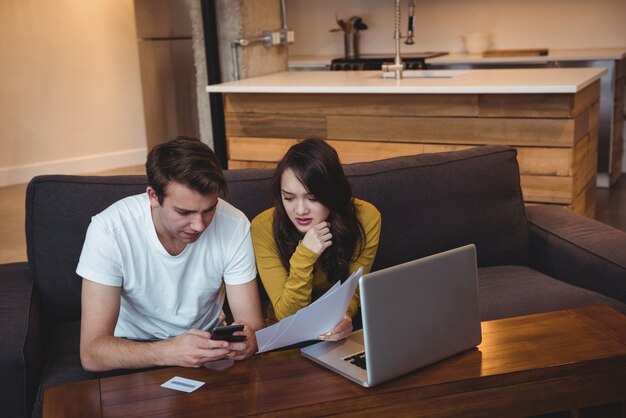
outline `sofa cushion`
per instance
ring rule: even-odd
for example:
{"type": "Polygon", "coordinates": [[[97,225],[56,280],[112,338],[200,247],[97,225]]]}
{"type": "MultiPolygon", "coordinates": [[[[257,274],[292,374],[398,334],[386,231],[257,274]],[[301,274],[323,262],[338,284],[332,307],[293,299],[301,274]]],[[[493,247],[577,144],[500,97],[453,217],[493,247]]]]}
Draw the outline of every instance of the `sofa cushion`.
{"type": "Polygon", "coordinates": [[[497,266],[478,269],[480,310],[482,321],[546,312],[577,308],[591,305],[602,304],[608,305],[626,314],[626,304],[600,294],[562,282],[526,266],[497,266]]]}
{"type": "Polygon", "coordinates": [[[370,202],[378,208],[382,216],[381,239],[373,269],[379,269],[471,243],[476,244],[479,266],[526,264],[528,260],[528,229],[519,179],[519,170],[514,149],[504,146],[484,146],[461,151],[403,157],[346,166],[346,173],[350,179],[355,196],[370,202]]]}

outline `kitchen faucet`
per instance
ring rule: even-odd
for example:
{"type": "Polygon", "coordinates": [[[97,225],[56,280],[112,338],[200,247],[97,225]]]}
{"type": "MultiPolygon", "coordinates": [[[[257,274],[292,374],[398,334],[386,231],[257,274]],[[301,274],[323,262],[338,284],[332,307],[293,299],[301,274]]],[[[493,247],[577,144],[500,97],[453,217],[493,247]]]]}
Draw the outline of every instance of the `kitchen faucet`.
{"type": "Polygon", "coordinates": [[[407,36],[404,44],[410,45],[415,44],[414,39],[415,14],[416,2],[418,0],[410,0],[408,12],[409,16],[408,23],[407,36]]]}
{"type": "Polygon", "coordinates": [[[387,63],[382,65],[383,72],[395,72],[395,79],[399,80],[403,78],[403,72],[405,65],[402,61],[400,54],[400,38],[401,40],[400,25],[401,16],[400,9],[400,0],[395,0],[394,27],[395,53],[394,63],[387,63]]]}

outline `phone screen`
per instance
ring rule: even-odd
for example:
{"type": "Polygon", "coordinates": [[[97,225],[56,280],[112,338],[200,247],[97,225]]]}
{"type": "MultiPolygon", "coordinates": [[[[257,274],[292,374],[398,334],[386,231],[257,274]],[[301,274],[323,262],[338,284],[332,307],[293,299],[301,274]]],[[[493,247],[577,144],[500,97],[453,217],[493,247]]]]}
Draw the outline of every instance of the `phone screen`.
{"type": "Polygon", "coordinates": [[[239,325],[235,325],[215,327],[212,331],[211,339],[232,342],[239,342],[247,340],[245,335],[233,335],[234,332],[239,331],[243,331],[244,326],[240,324],[239,325]]]}

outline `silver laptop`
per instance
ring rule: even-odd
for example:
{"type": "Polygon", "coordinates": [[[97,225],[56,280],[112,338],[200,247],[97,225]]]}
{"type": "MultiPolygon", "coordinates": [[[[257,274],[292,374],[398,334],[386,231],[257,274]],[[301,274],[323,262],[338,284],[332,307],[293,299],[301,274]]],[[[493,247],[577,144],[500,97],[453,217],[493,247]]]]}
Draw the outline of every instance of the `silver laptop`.
{"type": "Polygon", "coordinates": [[[352,333],[347,339],[339,342],[321,342],[301,349],[302,355],[366,387],[371,387],[481,344],[482,335],[478,301],[476,251],[474,244],[462,247],[364,275],[359,282],[363,324],[363,329],[352,333]]]}

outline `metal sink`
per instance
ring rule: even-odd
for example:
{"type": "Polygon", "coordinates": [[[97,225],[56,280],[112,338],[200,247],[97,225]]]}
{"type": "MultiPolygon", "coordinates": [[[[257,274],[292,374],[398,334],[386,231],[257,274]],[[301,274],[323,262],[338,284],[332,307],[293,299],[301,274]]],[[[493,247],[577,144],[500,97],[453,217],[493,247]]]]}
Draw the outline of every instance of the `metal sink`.
{"type": "MultiPolygon", "coordinates": [[[[465,73],[469,70],[448,70],[444,69],[442,70],[407,70],[403,71],[403,78],[451,78],[465,73]]],[[[382,78],[395,78],[395,72],[383,72],[382,78]]]]}

